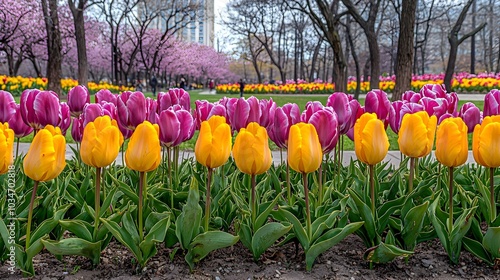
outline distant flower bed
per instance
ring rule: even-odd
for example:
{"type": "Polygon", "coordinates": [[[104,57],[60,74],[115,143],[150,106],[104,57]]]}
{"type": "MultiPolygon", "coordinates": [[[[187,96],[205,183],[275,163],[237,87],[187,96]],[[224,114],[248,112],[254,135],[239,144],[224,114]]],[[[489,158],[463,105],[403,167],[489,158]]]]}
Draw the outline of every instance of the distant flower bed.
{"type": "MultiPolygon", "coordinates": [[[[22,77],[20,76],[13,77],[4,75],[0,75],[0,89],[3,90],[8,91],[14,95],[20,95],[24,89],[35,89],[46,90],[48,81],[47,78],[22,77]]],[[[90,82],[88,84],[88,89],[92,94],[102,89],[107,89],[113,92],[117,93],[123,91],[131,90],[135,89],[131,87],[119,86],[103,82],[100,83],[90,82]]],[[[74,87],[78,85],[78,81],[70,78],[66,78],[61,80],[61,84],[63,92],[66,93],[74,87]]]]}
{"type": "MultiPolygon", "coordinates": [[[[330,94],[335,91],[335,84],[318,80],[311,82],[300,80],[296,82],[293,80],[287,80],[284,84],[280,81],[274,84],[247,84],[244,89],[245,94],[263,94],[267,93],[274,94],[330,94]]],[[[477,92],[485,93],[493,89],[500,88],[500,73],[484,73],[480,74],[458,73],[453,78],[451,91],[476,93],[477,92]]],[[[418,91],[426,84],[443,84],[445,74],[436,74],[414,75],[411,84],[411,90],[418,91]]],[[[394,90],[396,77],[394,76],[380,77],[380,81],[379,88],[384,91],[391,92],[394,90]]],[[[239,94],[239,83],[232,84],[221,84],[216,87],[217,93],[228,94],[239,94]]],[[[350,76],[347,86],[347,93],[354,93],[357,85],[356,79],[350,76]]],[[[362,81],[360,87],[361,92],[366,94],[370,89],[370,81],[362,81]]]]}

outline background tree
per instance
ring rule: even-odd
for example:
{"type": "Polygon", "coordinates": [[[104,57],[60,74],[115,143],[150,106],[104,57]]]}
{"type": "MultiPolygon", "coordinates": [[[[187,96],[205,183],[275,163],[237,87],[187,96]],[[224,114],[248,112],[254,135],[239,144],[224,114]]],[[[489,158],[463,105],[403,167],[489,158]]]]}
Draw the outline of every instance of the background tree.
{"type": "Polygon", "coordinates": [[[61,67],[62,59],[61,51],[62,47],[60,27],[59,26],[58,5],[57,0],[42,0],[42,8],[47,35],[47,50],[48,54],[47,71],[47,75],[48,82],[47,89],[55,92],[59,94],[61,93],[61,83],[60,83],[62,71],[62,65],[61,67]]]}

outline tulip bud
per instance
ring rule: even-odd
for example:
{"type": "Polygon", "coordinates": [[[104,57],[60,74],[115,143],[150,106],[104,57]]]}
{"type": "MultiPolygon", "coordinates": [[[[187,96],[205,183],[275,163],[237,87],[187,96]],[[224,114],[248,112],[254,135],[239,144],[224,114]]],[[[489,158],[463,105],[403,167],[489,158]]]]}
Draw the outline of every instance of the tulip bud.
{"type": "Polygon", "coordinates": [[[300,122],[300,110],[297,104],[293,103],[288,103],[281,107],[277,107],[275,112],[274,123],[272,127],[272,133],[269,133],[269,136],[274,143],[280,148],[287,148],[289,135],[289,130],[291,126],[299,122],[300,122]]]}
{"type": "Polygon", "coordinates": [[[376,90],[369,91],[366,96],[365,101],[365,112],[370,113],[375,113],[378,119],[382,120],[384,123],[384,125],[387,125],[387,121],[391,107],[391,104],[387,96],[387,93],[381,90],[375,89],[376,90]]]}
{"type": "Polygon", "coordinates": [[[117,95],[116,95],[112,93],[107,89],[100,89],[95,95],[95,103],[99,103],[108,102],[114,104],[116,107],[117,103],[117,95]]]}
{"type": "Polygon", "coordinates": [[[71,116],[76,117],[78,117],[83,111],[84,106],[89,103],[90,103],[90,96],[88,91],[86,87],[82,85],[79,85],[69,90],[67,100],[68,98],[68,104],[71,114],[71,116]]]}
{"type": "Polygon", "coordinates": [[[310,173],[315,171],[320,167],[323,155],[321,145],[315,128],[312,124],[298,123],[291,126],[288,141],[288,148],[287,153],[289,166],[294,170],[301,173],[310,173]]]}
{"type": "Polygon", "coordinates": [[[25,90],[21,95],[20,105],[21,115],[25,123],[36,130],[41,129],[48,125],[56,126],[59,125],[60,121],[61,106],[57,94],[51,91],[41,91],[35,89],[31,90],[25,90]]]}
{"type": "Polygon", "coordinates": [[[159,131],[160,131],[159,137],[162,145],[166,147],[174,147],[179,145],[185,141],[191,139],[194,133],[194,120],[191,114],[186,110],[179,106],[178,106],[176,111],[173,106],[169,109],[168,109],[161,112],[158,118],[159,131]]]}
{"type": "Polygon", "coordinates": [[[308,119],[303,119],[302,122],[307,122],[314,125],[317,132],[318,136],[322,149],[323,154],[328,154],[334,149],[337,144],[339,136],[337,116],[331,107],[325,107],[316,111],[310,115],[308,119]]]}
{"type": "Polygon", "coordinates": [[[427,97],[432,99],[441,98],[445,98],[446,94],[446,90],[444,86],[445,85],[431,84],[426,84],[421,88],[420,93],[423,97],[427,97]]]}
{"type": "Polygon", "coordinates": [[[437,119],[435,115],[430,117],[425,110],[411,114],[406,114],[404,115],[398,135],[398,142],[400,150],[405,156],[416,158],[424,157],[430,153],[433,147],[435,134],[436,133],[437,119]]]}
{"type": "Polygon", "coordinates": [[[147,113],[146,98],[142,92],[124,92],[118,97],[117,104],[117,109],[118,123],[127,128],[132,130],[136,129],[134,128],[146,120],[147,113]]]}
{"type": "Polygon", "coordinates": [[[60,105],[61,112],[60,119],[58,125],[61,129],[62,134],[65,135],[67,130],[71,124],[71,118],[70,109],[67,103],[63,102],[60,105]]]}
{"type": "Polygon", "coordinates": [[[387,134],[385,130],[384,123],[379,119],[377,119],[377,115],[373,113],[365,113],[357,120],[354,129],[354,136],[355,152],[358,159],[368,165],[374,165],[382,161],[388,153],[389,145],[387,134]]]}
{"type": "Polygon", "coordinates": [[[11,93],[4,91],[0,90],[0,123],[4,123],[9,121],[11,117],[15,114],[16,108],[16,103],[11,93]]]}
{"type": "Polygon", "coordinates": [[[268,135],[266,129],[255,122],[251,122],[246,128],[242,128],[236,137],[232,152],[237,167],[244,173],[251,175],[258,175],[267,171],[270,167],[272,163],[271,151],[268,142],[268,135]]]}
{"type": "Polygon", "coordinates": [[[13,162],[13,152],[14,134],[14,130],[10,129],[8,123],[0,123],[0,175],[8,172],[10,166],[13,162]]]}
{"type": "Polygon", "coordinates": [[[116,120],[111,120],[110,116],[102,116],[97,118],[92,122],[89,123],[84,129],[80,152],[81,158],[84,163],[90,166],[99,168],[108,166],[115,160],[118,155],[120,148],[123,143],[123,138],[117,124],[116,120]]]}
{"type": "Polygon", "coordinates": [[[165,110],[174,105],[179,105],[186,110],[190,111],[191,107],[190,102],[190,96],[188,92],[181,88],[174,88],[169,90],[167,93],[163,92],[159,92],[157,100],[158,102],[158,114],[165,110]]]}
{"type": "Polygon", "coordinates": [[[148,121],[145,121],[138,125],[130,138],[125,155],[125,159],[127,167],[133,170],[141,172],[148,172],[157,168],[161,161],[161,148],[159,138],[159,130],[158,125],[149,123],[148,121]]]}
{"type": "Polygon", "coordinates": [[[468,102],[463,104],[460,110],[459,116],[463,119],[466,124],[468,128],[468,133],[473,133],[474,129],[477,124],[481,123],[481,113],[479,109],[475,104],[471,102],[468,102]]]}
{"type": "Polygon", "coordinates": [[[260,110],[259,101],[253,96],[247,99],[242,97],[240,98],[234,98],[229,100],[226,105],[227,113],[231,127],[234,131],[238,131],[242,128],[246,127],[248,123],[253,122],[258,122],[260,118],[261,114],[260,110]]]}
{"type": "Polygon", "coordinates": [[[456,167],[462,165],[467,161],[468,153],[468,146],[467,127],[463,120],[460,118],[451,117],[444,120],[437,128],[436,143],[436,148],[435,153],[437,160],[447,167],[456,167]]]}
{"type": "Polygon", "coordinates": [[[353,122],[353,116],[355,113],[352,106],[350,106],[350,102],[348,97],[345,93],[341,92],[336,92],[329,96],[327,101],[326,106],[333,108],[334,112],[336,113],[340,132],[342,134],[346,134],[351,128],[354,124],[355,120],[353,122]]]}
{"type": "Polygon", "coordinates": [[[82,140],[84,127],[83,124],[84,122],[83,115],[79,115],[81,116],[77,118],[73,118],[72,125],[71,134],[74,141],[80,143],[82,140]]]}
{"type": "Polygon", "coordinates": [[[16,104],[15,108],[15,112],[8,122],[9,123],[9,127],[13,130],[16,138],[21,138],[26,136],[30,134],[33,130],[33,128],[24,123],[24,122],[21,115],[20,109],[20,105],[16,104]]]}
{"type": "Polygon", "coordinates": [[[484,103],[483,116],[485,117],[487,116],[500,115],[500,90],[496,89],[494,89],[485,95],[484,103]]]}
{"type": "Polygon", "coordinates": [[[475,126],[473,133],[473,143],[472,145],[473,155],[476,162],[481,165],[490,168],[495,168],[500,166],[500,115],[494,115],[485,117],[482,123],[475,126]]]}
{"type": "Polygon", "coordinates": [[[57,177],[63,170],[66,165],[65,157],[66,149],[66,142],[64,137],[61,132],[60,128],[49,125],[42,129],[40,129],[35,136],[24,159],[23,165],[25,174],[33,180],[42,182],[51,180],[57,177]]]}
{"type": "Polygon", "coordinates": [[[224,164],[228,159],[230,155],[232,143],[231,132],[231,128],[226,122],[225,117],[219,116],[213,116],[207,121],[202,122],[195,148],[195,155],[198,162],[204,166],[211,168],[215,168],[224,164]]]}

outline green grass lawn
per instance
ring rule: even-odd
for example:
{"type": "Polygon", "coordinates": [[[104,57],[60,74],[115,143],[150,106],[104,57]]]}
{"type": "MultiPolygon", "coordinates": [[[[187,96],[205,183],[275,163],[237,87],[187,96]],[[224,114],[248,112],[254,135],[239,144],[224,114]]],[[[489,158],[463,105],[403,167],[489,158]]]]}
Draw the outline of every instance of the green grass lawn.
{"type": "MultiPolygon", "coordinates": [[[[305,107],[308,101],[319,101],[326,106],[328,95],[302,95],[298,96],[290,95],[255,95],[259,99],[267,99],[272,98],[275,103],[279,106],[281,106],[287,103],[296,103],[302,111],[305,107]]],[[[196,100],[206,100],[210,102],[214,102],[219,100],[225,96],[221,94],[211,94],[213,95],[200,94],[203,90],[190,90],[191,106],[194,110],[196,100]]],[[[388,127],[387,132],[390,144],[390,150],[398,150],[399,148],[397,141],[397,135],[388,127]]],[[[198,133],[197,131],[192,139],[182,144],[180,149],[186,149],[193,150],[194,148],[198,133]]],[[[344,136],[344,146],[345,150],[354,150],[354,144],[348,137],[344,136]]],[[[71,136],[71,127],[67,130],[66,139],[67,143],[74,143],[74,142],[71,136]]],[[[33,134],[21,139],[21,142],[31,142],[33,138],[33,134]]],[[[484,107],[484,101],[471,101],[481,109],[484,107]]],[[[458,108],[460,108],[467,101],[458,101],[458,108]]],[[[153,94],[150,92],[145,92],[145,96],[153,98],[153,94]]],[[[228,98],[239,97],[239,95],[227,95],[228,98]]],[[[359,99],[360,103],[364,106],[365,99],[359,99]]],[[[273,142],[271,144],[271,149],[277,149],[273,142]]],[[[471,135],[469,135],[469,146],[471,149],[471,135]]],[[[19,103],[20,96],[15,97],[17,103],[19,103]]],[[[95,101],[93,94],[91,97],[91,102],[95,101]]],[[[247,98],[252,95],[243,95],[247,98]]]]}

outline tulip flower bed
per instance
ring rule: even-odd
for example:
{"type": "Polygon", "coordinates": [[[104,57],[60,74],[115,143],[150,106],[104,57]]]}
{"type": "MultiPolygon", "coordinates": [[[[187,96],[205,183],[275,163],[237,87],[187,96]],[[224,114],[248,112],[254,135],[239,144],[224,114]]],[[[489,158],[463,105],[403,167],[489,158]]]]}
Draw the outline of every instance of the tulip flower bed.
{"type": "MultiPolygon", "coordinates": [[[[80,85],[70,90],[67,103],[60,103],[55,93],[36,90],[23,91],[20,105],[7,92],[0,92],[0,258],[4,264],[0,272],[2,278],[14,275],[32,276],[44,271],[38,265],[40,258],[57,266],[59,258],[80,266],[106,270],[113,253],[127,251],[123,266],[130,272],[152,277],[148,268],[165,275],[175,270],[179,277],[214,264],[228,258],[233,260],[232,269],[238,270],[238,264],[258,264],[263,270],[274,259],[279,267],[270,276],[279,278],[283,268],[311,276],[319,265],[321,276],[343,277],[333,269],[324,267],[346,256],[373,276],[390,271],[388,263],[398,263],[402,271],[411,264],[431,264],[422,261],[422,250],[432,248],[432,265],[445,264],[458,273],[466,264],[494,278],[500,261],[499,173],[500,159],[500,91],[494,89],[486,95],[483,112],[467,102],[459,111],[457,94],[445,92],[442,86],[425,85],[419,93],[407,92],[402,100],[391,103],[383,90],[368,92],[364,106],[344,93],[331,93],[326,104],[310,101],[302,113],[297,104],[276,105],[272,100],[249,98],[223,98],[219,102],[197,101],[192,114],[189,94],[180,88],[160,93],[157,100],[147,98],[140,92],[124,92],[117,96],[104,89],[96,94],[96,103],[89,103],[89,92],[80,85]],[[386,129],[389,125],[398,136],[399,149],[405,158],[395,167],[382,162],[390,147],[386,129]],[[344,134],[353,138],[357,159],[346,165],[341,164],[344,134]],[[26,156],[14,153],[14,140],[32,131],[35,135],[26,156]],[[65,160],[66,141],[63,135],[72,122],[71,134],[78,144],[73,160],[65,160]],[[192,137],[198,131],[193,158],[181,159],[179,145],[192,137]],[[273,164],[270,142],[286,153],[280,164],[273,164]],[[475,164],[465,164],[468,154],[468,133],[472,133],[475,164]],[[114,162],[126,145],[122,158],[123,166],[114,162]]],[[[435,277],[439,274],[429,270],[417,272],[423,277],[435,277]]],[[[227,271],[212,268],[211,275],[232,275],[227,271]]],[[[360,271],[348,269],[347,276],[359,275],[360,271]]]]}
{"type": "MultiPolygon", "coordinates": [[[[302,80],[296,81],[288,79],[285,83],[279,82],[272,84],[246,84],[244,90],[245,94],[329,94],[335,91],[335,87],[333,83],[324,82],[320,80],[309,82],[302,80]]],[[[489,91],[500,87],[500,73],[483,73],[479,74],[459,73],[454,76],[451,90],[463,93],[485,93],[489,91]]],[[[425,85],[430,84],[442,84],[444,79],[444,74],[427,74],[425,75],[418,75],[413,76],[411,84],[411,90],[418,91],[425,85]]],[[[222,94],[239,94],[240,87],[238,83],[232,84],[220,84],[216,86],[216,92],[222,94]]],[[[380,77],[380,81],[379,88],[384,91],[391,92],[395,89],[395,75],[387,77],[380,77]]],[[[352,94],[356,91],[357,82],[352,76],[348,81],[347,88],[347,92],[352,94]]],[[[363,93],[370,91],[370,81],[362,81],[359,89],[363,93]]]]}

